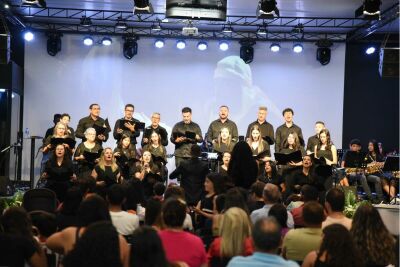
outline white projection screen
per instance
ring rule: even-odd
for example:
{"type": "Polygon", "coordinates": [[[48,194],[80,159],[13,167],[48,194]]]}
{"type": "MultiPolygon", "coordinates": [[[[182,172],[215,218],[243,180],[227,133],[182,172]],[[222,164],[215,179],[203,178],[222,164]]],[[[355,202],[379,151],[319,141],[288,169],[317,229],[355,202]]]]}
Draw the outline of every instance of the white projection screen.
{"type": "MultiPolygon", "coordinates": [[[[44,35],[36,34],[34,41],[25,44],[25,68],[24,129],[28,127],[31,135],[43,136],[47,128],[52,126],[53,113],[69,113],[72,117],[70,126],[76,128],[79,119],[89,114],[88,108],[91,103],[98,103],[101,107],[101,117],[108,118],[112,127],[117,119],[123,116],[124,104],[131,103],[136,107],[134,117],[149,124],[151,112],[160,112],[162,125],[170,132],[174,124],[181,120],[181,109],[186,106],[191,107],[193,111],[193,120],[199,124],[204,136],[211,121],[217,118],[219,105],[226,105],[230,107],[230,118],[237,123],[240,135],[245,135],[248,124],[255,120],[259,106],[268,106],[268,121],[276,128],[283,123],[282,110],[290,106],[294,111],[294,122],[302,128],[305,139],[314,134],[314,121],[323,120],[331,133],[333,142],[341,149],[343,107],[345,44],[334,44],[330,64],[323,66],[316,60],[316,46],[312,43],[304,44],[303,53],[295,54],[292,50],[292,43],[282,43],[279,53],[274,53],[269,50],[270,43],[258,42],[254,48],[254,61],[248,65],[238,58],[240,46],[237,42],[230,42],[230,49],[225,52],[219,50],[217,41],[209,41],[207,51],[199,51],[196,46],[197,42],[188,40],[185,50],[178,50],[175,45],[177,40],[167,40],[164,48],[158,49],[153,46],[154,39],[140,39],[138,53],[131,61],[122,56],[123,41],[121,37],[114,37],[112,45],[108,47],[97,45],[90,47],[83,46],[82,35],[63,35],[62,40],[62,51],[55,57],[49,56],[46,51],[46,39],[44,35]]],[[[29,179],[30,140],[24,140],[22,179],[29,179]]],[[[39,173],[41,153],[35,160],[35,174],[39,173]]],[[[115,147],[115,140],[111,137],[105,146],[115,147]]],[[[170,144],[167,149],[168,153],[173,153],[174,146],[170,144]]],[[[175,161],[171,159],[168,166],[171,172],[175,161]]],[[[42,143],[37,140],[37,146],[42,143]]]]}

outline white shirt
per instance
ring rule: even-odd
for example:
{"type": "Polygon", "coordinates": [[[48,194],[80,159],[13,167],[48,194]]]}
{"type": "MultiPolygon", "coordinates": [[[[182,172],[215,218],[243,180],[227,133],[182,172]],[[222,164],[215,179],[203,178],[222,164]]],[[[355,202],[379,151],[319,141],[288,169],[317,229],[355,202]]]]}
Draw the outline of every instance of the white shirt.
{"type": "Polygon", "coordinates": [[[340,224],[344,226],[349,230],[351,229],[352,224],[352,220],[346,217],[345,216],[339,219],[337,218],[333,218],[329,216],[328,215],[326,219],[322,224],[322,229],[323,229],[328,226],[332,224],[340,224]]]}
{"type": "Polygon", "coordinates": [[[118,233],[125,236],[130,235],[134,232],[133,231],[139,227],[139,218],[137,215],[129,213],[124,211],[116,212],[110,211],[110,214],[112,221],[113,224],[117,230],[118,233]]]}

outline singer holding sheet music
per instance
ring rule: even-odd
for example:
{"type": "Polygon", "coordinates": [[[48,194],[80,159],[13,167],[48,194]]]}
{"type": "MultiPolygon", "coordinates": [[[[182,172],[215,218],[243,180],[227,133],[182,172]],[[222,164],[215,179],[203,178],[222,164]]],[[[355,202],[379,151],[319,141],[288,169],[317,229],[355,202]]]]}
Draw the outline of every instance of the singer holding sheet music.
{"type": "MultiPolygon", "coordinates": [[[[287,154],[288,154],[292,153],[296,151],[300,151],[303,157],[306,154],[303,146],[301,146],[299,138],[296,132],[289,132],[287,137],[284,141],[280,153],[287,154]]],[[[302,165],[301,161],[297,162],[292,162],[294,161],[290,162],[289,161],[289,165],[294,166],[300,166],[302,165]]]]}
{"type": "Polygon", "coordinates": [[[122,135],[119,142],[118,141],[118,145],[114,150],[114,156],[116,159],[118,164],[121,171],[121,174],[124,179],[129,179],[129,172],[130,166],[136,162],[136,150],[135,146],[131,144],[131,139],[130,137],[126,135],[122,135]]]}
{"type": "Polygon", "coordinates": [[[122,135],[129,136],[130,138],[130,143],[134,146],[136,146],[137,142],[136,138],[140,135],[140,131],[135,127],[138,123],[140,123],[138,120],[133,118],[134,110],[134,106],[131,104],[126,104],[125,106],[124,113],[124,117],[116,121],[114,128],[113,136],[117,143],[119,142],[122,136],[122,135]]]}
{"type": "Polygon", "coordinates": [[[213,121],[209,126],[206,136],[207,136],[207,142],[210,143],[217,141],[217,139],[222,128],[224,127],[228,128],[231,135],[232,142],[236,143],[237,141],[238,143],[238,131],[236,123],[228,119],[229,112],[229,108],[228,107],[224,105],[220,107],[219,112],[219,117],[218,119],[213,121]]]}
{"type": "Polygon", "coordinates": [[[154,112],[151,117],[151,125],[145,128],[143,134],[141,145],[143,147],[149,143],[150,139],[150,135],[151,135],[153,131],[155,131],[160,135],[161,139],[161,143],[165,148],[168,144],[168,134],[166,130],[166,129],[159,125],[161,116],[159,112],[154,112]]]}
{"type": "Polygon", "coordinates": [[[175,162],[176,168],[184,160],[191,158],[191,148],[193,144],[200,143],[203,141],[202,134],[201,130],[198,124],[192,121],[192,110],[188,107],[184,107],[182,110],[182,116],[183,120],[174,125],[173,129],[171,134],[170,141],[175,144],[175,162]]]}
{"type": "Polygon", "coordinates": [[[257,120],[250,124],[248,126],[246,134],[246,140],[250,139],[251,134],[251,130],[254,125],[258,126],[261,133],[261,136],[265,141],[266,137],[269,137],[273,145],[274,141],[275,143],[274,136],[274,129],[272,125],[266,121],[267,111],[267,107],[260,106],[258,111],[257,118],[257,120]]]}
{"type": "Polygon", "coordinates": [[[98,129],[104,129],[101,133],[99,130],[95,130],[97,131],[96,142],[102,145],[102,142],[106,142],[108,139],[108,135],[109,129],[106,129],[109,127],[104,119],[100,117],[100,107],[99,105],[94,103],[89,106],[89,110],[90,112],[89,116],[83,118],[79,120],[77,128],[75,134],[77,138],[81,138],[83,142],[84,141],[86,140],[85,137],[85,133],[86,129],[90,128],[94,128],[98,127],[98,129]]]}
{"type": "Polygon", "coordinates": [[[303,147],[304,143],[304,139],[302,133],[302,131],[300,127],[293,123],[293,119],[294,113],[292,109],[291,108],[287,108],[283,110],[282,114],[284,118],[285,122],[285,123],[278,127],[276,131],[275,140],[275,152],[278,153],[285,153],[280,151],[284,148],[284,143],[287,138],[289,134],[295,132],[298,137],[299,142],[303,147]]]}
{"type": "Polygon", "coordinates": [[[153,131],[150,136],[150,143],[149,143],[143,147],[144,152],[145,151],[149,151],[152,155],[154,163],[157,164],[161,171],[162,166],[166,164],[167,160],[166,158],[167,156],[166,148],[161,144],[161,137],[159,133],[155,131],[153,131]]]}
{"type": "Polygon", "coordinates": [[[315,157],[319,158],[323,157],[326,163],[326,164],[332,166],[332,165],[336,165],[338,161],[337,156],[337,150],[335,146],[333,144],[331,140],[330,133],[328,129],[322,129],[319,133],[319,140],[318,144],[314,147],[314,151],[315,157]]]}
{"type": "Polygon", "coordinates": [[[102,148],[99,144],[95,142],[96,132],[94,128],[87,128],[84,133],[86,141],[79,144],[75,152],[74,159],[78,164],[78,174],[77,172],[79,178],[84,178],[88,177],[91,173],[96,163],[96,159],[100,158],[100,155],[102,148]]]}
{"type": "Polygon", "coordinates": [[[221,129],[217,139],[213,141],[213,151],[214,151],[222,155],[222,153],[227,152],[231,152],[235,144],[232,140],[232,137],[229,131],[229,128],[225,127],[221,128],[221,129]]]}
{"type": "Polygon", "coordinates": [[[55,145],[59,144],[63,144],[66,147],[67,151],[66,150],[67,156],[71,157],[74,151],[75,141],[68,137],[67,133],[66,132],[66,127],[63,122],[59,122],[55,125],[54,130],[54,134],[46,138],[43,145],[42,150],[43,153],[46,154],[53,151],[55,149],[55,145]]]}

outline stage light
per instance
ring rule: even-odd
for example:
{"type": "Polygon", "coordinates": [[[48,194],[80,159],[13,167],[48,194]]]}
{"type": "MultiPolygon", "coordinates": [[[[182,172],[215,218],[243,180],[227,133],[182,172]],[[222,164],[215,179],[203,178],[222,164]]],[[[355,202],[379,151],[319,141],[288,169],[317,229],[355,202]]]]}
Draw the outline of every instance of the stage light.
{"type": "Polygon", "coordinates": [[[34,39],[34,35],[31,31],[27,30],[29,31],[25,31],[24,34],[24,39],[29,42],[33,40],[34,39]]]}
{"type": "Polygon", "coordinates": [[[106,46],[110,46],[112,43],[112,39],[108,37],[104,37],[101,41],[102,45],[106,46]]]}
{"type": "Polygon", "coordinates": [[[364,0],[363,4],[355,11],[355,16],[358,17],[362,15],[366,18],[371,19],[380,19],[380,13],[381,15],[380,8],[381,4],[382,4],[381,0],[364,0]]]}
{"type": "Polygon", "coordinates": [[[257,35],[267,35],[267,30],[265,24],[264,26],[260,26],[257,31],[257,35]]]}
{"type": "Polygon", "coordinates": [[[120,29],[124,30],[122,29],[127,29],[128,26],[127,25],[122,19],[122,17],[119,17],[115,26],[116,28],[120,29]]]}
{"type": "Polygon", "coordinates": [[[366,54],[368,54],[369,55],[374,53],[376,49],[374,48],[376,47],[371,46],[366,49],[366,54]]]}
{"type": "Polygon", "coordinates": [[[87,37],[84,37],[83,41],[84,45],[88,46],[92,46],[94,42],[93,38],[89,36],[85,36],[87,37]]]}
{"type": "Polygon", "coordinates": [[[251,40],[241,40],[239,43],[241,44],[240,53],[240,58],[247,64],[251,63],[253,61],[254,53],[253,45],[255,44],[255,41],[251,40]]]}
{"type": "Polygon", "coordinates": [[[164,40],[159,39],[157,40],[156,40],[154,44],[156,48],[163,48],[165,44],[164,40]]]}
{"type": "Polygon", "coordinates": [[[125,37],[125,41],[123,47],[123,54],[125,58],[130,59],[131,59],[137,54],[138,50],[137,37],[125,37]]]}
{"type": "Polygon", "coordinates": [[[36,6],[44,8],[46,8],[47,5],[45,0],[22,0],[21,4],[24,5],[32,6],[36,6]]]}
{"type": "Polygon", "coordinates": [[[176,47],[181,50],[185,48],[186,46],[186,45],[185,41],[182,40],[178,40],[176,44],[176,47]]]}
{"type": "Polygon", "coordinates": [[[54,56],[59,52],[61,51],[61,37],[62,35],[58,33],[48,33],[47,36],[48,36],[47,45],[47,52],[50,56],[54,56]]]}
{"type": "Polygon", "coordinates": [[[208,48],[208,44],[204,41],[200,41],[197,45],[197,48],[202,51],[206,50],[208,48]]]}
{"type": "Polygon", "coordinates": [[[2,93],[6,92],[6,89],[0,89],[0,93],[2,93]]]}
{"type": "Polygon", "coordinates": [[[230,24],[229,22],[228,25],[224,25],[222,29],[222,32],[225,33],[232,33],[233,31],[233,29],[231,25],[230,24]]]}
{"type": "Polygon", "coordinates": [[[270,50],[273,52],[279,52],[280,50],[280,45],[277,43],[272,43],[270,46],[270,50]]]}
{"type": "Polygon", "coordinates": [[[161,31],[162,29],[160,24],[158,23],[154,24],[153,23],[151,30],[152,31],[161,31]]]}
{"type": "Polygon", "coordinates": [[[151,4],[149,0],[134,0],[134,4],[133,11],[134,14],[148,14],[153,13],[153,9],[151,4]]]}
{"type": "Polygon", "coordinates": [[[219,49],[223,51],[227,51],[229,49],[229,45],[228,42],[224,41],[221,41],[219,44],[219,49]]]}
{"type": "Polygon", "coordinates": [[[301,44],[297,43],[293,45],[293,51],[296,53],[301,53],[303,50],[303,46],[301,44]]]}
{"type": "Polygon", "coordinates": [[[277,7],[277,2],[274,0],[260,0],[257,9],[257,16],[263,18],[273,18],[274,16],[278,16],[279,18],[279,11],[277,7]]]}
{"type": "Polygon", "coordinates": [[[7,9],[11,8],[10,7],[8,4],[4,4],[4,8],[7,9]]]}
{"type": "Polygon", "coordinates": [[[331,49],[327,47],[320,47],[317,50],[317,54],[316,56],[317,60],[322,64],[320,65],[325,65],[329,64],[331,57],[331,49]]]}
{"type": "Polygon", "coordinates": [[[80,25],[84,27],[88,27],[92,26],[92,23],[91,18],[84,16],[80,19],[80,25]]]}

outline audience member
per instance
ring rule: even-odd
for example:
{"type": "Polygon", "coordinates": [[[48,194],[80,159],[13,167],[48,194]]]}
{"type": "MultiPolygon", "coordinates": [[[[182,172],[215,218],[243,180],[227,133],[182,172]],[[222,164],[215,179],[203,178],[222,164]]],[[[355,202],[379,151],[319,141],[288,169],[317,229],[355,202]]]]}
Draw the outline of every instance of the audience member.
{"type": "MultiPolygon", "coordinates": [[[[83,197],[83,195],[80,187],[75,186],[68,189],[66,193],[66,196],[64,201],[58,210],[56,216],[57,224],[59,232],[60,231],[68,227],[73,226],[77,226],[78,222],[77,221],[77,213],[78,209],[83,197]]],[[[89,179],[93,181],[93,185],[95,185],[94,179],[89,179]]]]}
{"type": "Polygon", "coordinates": [[[161,215],[162,203],[160,200],[156,199],[152,198],[154,199],[149,199],[147,202],[145,215],[144,222],[145,225],[153,227],[156,231],[163,229],[163,224],[161,215]]]}
{"type": "Polygon", "coordinates": [[[261,208],[265,205],[263,197],[263,192],[265,185],[265,183],[260,181],[257,181],[251,185],[250,190],[250,195],[248,205],[250,214],[253,211],[261,208]]]}
{"type": "MultiPolygon", "coordinates": [[[[185,192],[183,188],[174,184],[170,185],[168,185],[168,187],[164,195],[164,200],[166,200],[170,198],[174,198],[179,199],[186,203],[185,198],[185,192]]],[[[183,224],[183,229],[186,230],[192,231],[194,230],[193,223],[191,216],[187,213],[183,224]]]]}
{"type": "Polygon", "coordinates": [[[314,186],[308,185],[303,185],[301,189],[301,198],[303,202],[300,206],[292,209],[291,211],[292,217],[293,215],[294,224],[296,228],[305,226],[303,218],[303,212],[304,204],[311,201],[318,201],[318,197],[319,195],[318,191],[314,186]]]}
{"type": "Polygon", "coordinates": [[[283,239],[289,230],[288,226],[287,228],[287,223],[288,213],[284,205],[280,203],[275,203],[270,209],[268,213],[269,218],[270,217],[274,217],[277,221],[281,228],[281,233],[283,239]]]}
{"type": "Polygon", "coordinates": [[[326,220],[322,224],[322,229],[329,225],[334,224],[341,224],[349,230],[351,230],[352,220],[348,218],[343,214],[345,202],[345,195],[343,191],[336,188],[331,188],[326,195],[325,204],[325,208],[327,215],[326,220]]]}
{"type": "Polygon", "coordinates": [[[54,214],[43,211],[37,210],[39,211],[33,211],[29,213],[31,220],[33,228],[33,231],[36,237],[40,243],[45,243],[48,237],[55,233],[57,230],[57,224],[56,217],[54,214]]]}
{"type": "Polygon", "coordinates": [[[154,194],[153,198],[154,198],[161,201],[163,200],[163,196],[165,192],[166,188],[165,184],[161,182],[158,182],[154,184],[153,188],[154,194]]]}

